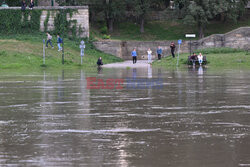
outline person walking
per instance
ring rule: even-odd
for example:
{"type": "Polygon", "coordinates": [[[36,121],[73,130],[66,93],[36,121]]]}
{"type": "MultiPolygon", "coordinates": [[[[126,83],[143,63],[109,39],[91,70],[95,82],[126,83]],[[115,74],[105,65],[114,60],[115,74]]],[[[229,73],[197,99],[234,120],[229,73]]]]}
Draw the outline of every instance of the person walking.
{"type": "Polygon", "coordinates": [[[33,0],[31,0],[29,6],[30,10],[31,8],[32,10],[35,5],[33,0]]]}
{"type": "Polygon", "coordinates": [[[137,53],[135,47],[134,49],[131,53],[131,55],[133,59],[133,63],[134,65],[137,61],[137,53]]]}
{"type": "Polygon", "coordinates": [[[171,45],[170,45],[172,57],[175,58],[175,53],[174,55],[175,50],[175,46],[174,42],[171,42],[171,45]]]}
{"type": "Polygon", "coordinates": [[[61,45],[63,42],[63,41],[59,34],[57,35],[57,39],[58,51],[62,51],[62,49],[61,45]]]}
{"type": "Polygon", "coordinates": [[[200,66],[202,65],[203,61],[203,56],[200,52],[198,56],[197,56],[200,66]]]}
{"type": "Polygon", "coordinates": [[[25,11],[25,10],[27,6],[27,5],[25,1],[26,0],[22,0],[21,5],[21,10],[24,11],[25,11]]]}
{"type": "Polygon", "coordinates": [[[51,45],[52,49],[54,48],[52,44],[52,40],[51,42],[52,38],[52,37],[49,33],[48,31],[47,33],[47,37],[46,48],[48,48],[48,43],[51,45]]]}
{"type": "Polygon", "coordinates": [[[148,54],[148,62],[150,65],[152,57],[152,52],[150,48],[149,48],[147,52],[148,54]]]}
{"type": "Polygon", "coordinates": [[[157,49],[158,60],[160,60],[162,56],[162,50],[159,45],[157,49]]]}

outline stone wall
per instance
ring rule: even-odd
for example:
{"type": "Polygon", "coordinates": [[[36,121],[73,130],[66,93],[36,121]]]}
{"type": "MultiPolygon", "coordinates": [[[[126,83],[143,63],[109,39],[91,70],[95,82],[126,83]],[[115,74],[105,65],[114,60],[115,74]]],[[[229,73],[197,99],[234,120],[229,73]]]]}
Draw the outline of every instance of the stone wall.
{"type": "Polygon", "coordinates": [[[77,6],[72,7],[68,6],[66,7],[38,7],[33,9],[43,9],[42,14],[40,20],[40,31],[44,32],[45,28],[44,25],[45,19],[46,21],[48,11],[50,11],[49,20],[48,19],[47,30],[49,31],[53,31],[55,27],[54,26],[54,18],[56,17],[56,13],[57,15],[59,9],[64,9],[62,10],[69,9],[76,9],[76,12],[74,12],[71,18],[68,14],[67,19],[70,20],[76,20],[76,26],[78,31],[78,27],[81,27],[81,34],[77,34],[78,36],[83,37],[89,37],[89,11],[87,6],[81,6],[77,7],[77,6]]]}
{"type": "MultiPolygon", "coordinates": [[[[59,10],[72,9],[76,10],[71,17],[68,14],[67,19],[70,20],[76,20],[76,27],[78,32],[79,28],[78,30],[79,26],[81,28],[80,32],[81,32],[79,35],[79,31],[77,35],[81,37],[89,37],[89,10],[88,6],[65,6],[67,7],[57,6],[52,7],[50,6],[42,6],[40,7],[35,7],[31,10],[42,10],[42,13],[40,19],[40,31],[44,32],[45,30],[44,23],[46,20],[48,11],[50,11],[49,20],[48,19],[47,30],[49,31],[53,31],[55,27],[54,24],[54,19],[59,11],[59,10]]],[[[0,10],[21,10],[21,7],[9,7],[7,8],[0,8],[0,10]]],[[[26,10],[30,10],[28,7],[26,10]]]]}
{"type": "MultiPolygon", "coordinates": [[[[208,48],[224,47],[237,48],[246,50],[250,50],[250,27],[243,27],[230,32],[223,34],[217,34],[198,40],[191,40],[193,41],[184,40],[182,44],[180,49],[180,53],[188,53],[190,50],[190,43],[192,50],[208,48]]],[[[157,57],[156,56],[156,52],[157,46],[161,46],[163,50],[163,55],[170,55],[170,45],[171,41],[143,41],[145,42],[137,41],[116,41],[105,40],[101,41],[94,42],[95,47],[99,50],[116,56],[126,60],[131,58],[130,54],[134,47],[136,48],[139,56],[137,57],[140,59],[147,59],[147,49],[150,48],[153,52],[153,58],[157,57]]],[[[176,43],[176,47],[178,48],[177,41],[172,41],[176,43]]]]}

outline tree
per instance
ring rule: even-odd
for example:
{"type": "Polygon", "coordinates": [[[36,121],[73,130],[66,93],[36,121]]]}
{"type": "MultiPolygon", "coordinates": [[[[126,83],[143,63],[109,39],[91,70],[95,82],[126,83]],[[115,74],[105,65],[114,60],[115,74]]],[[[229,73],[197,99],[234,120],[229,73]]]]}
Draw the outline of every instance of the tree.
{"type": "Polygon", "coordinates": [[[177,0],[173,1],[175,2],[176,9],[178,13],[178,18],[183,18],[183,16],[186,12],[187,14],[188,7],[190,4],[190,0],[177,0]]]}
{"type": "Polygon", "coordinates": [[[204,30],[209,22],[209,20],[211,20],[215,18],[218,14],[226,13],[228,12],[232,18],[234,17],[238,17],[239,15],[239,11],[245,7],[245,2],[242,2],[247,0],[244,0],[240,1],[234,0],[193,0],[188,6],[188,12],[185,18],[184,19],[186,23],[190,24],[194,24],[194,23],[198,26],[199,32],[199,37],[202,38],[204,37],[204,30]]]}
{"type": "Polygon", "coordinates": [[[143,33],[144,33],[144,27],[146,14],[150,11],[151,3],[154,1],[152,0],[127,0],[128,3],[131,8],[132,11],[134,16],[139,20],[140,24],[140,32],[143,33]]]}
{"type": "Polygon", "coordinates": [[[60,5],[89,5],[90,7],[90,11],[91,15],[102,12],[104,13],[104,15],[107,27],[109,32],[113,32],[113,30],[114,22],[122,17],[125,12],[126,6],[126,4],[124,0],[77,0],[79,1],[73,0],[75,1],[69,0],[57,0],[57,3],[58,1],[60,5]]]}
{"type": "Polygon", "coordinates": [[[235,22],[240,19],[240,17],[244,14],[245,10],[245,8],[249,0],[227,0],[228,4],[228,10],[229,11],[225,12],[225,16],[230,19],[234,20],[235,22]]]}
{"type": "Polygon", "coordinates": [[[102,5],[105,16],[106,22],[109,32],[113,32],[113,28],[114,22],[115,20],[119,20],[123,15],[125,13],[125,9],[126,5],[124,0],[103,0],[103,5],[102,5]]]}

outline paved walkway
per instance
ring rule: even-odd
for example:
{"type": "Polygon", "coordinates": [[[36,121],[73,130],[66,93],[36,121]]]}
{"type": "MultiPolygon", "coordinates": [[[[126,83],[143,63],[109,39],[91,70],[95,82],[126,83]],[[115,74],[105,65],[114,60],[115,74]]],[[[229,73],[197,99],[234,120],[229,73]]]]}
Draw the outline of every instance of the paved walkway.
{"type": "Polygon", "coordinates": [[[133,64],[132,60],[128,60],[128,61],[121,62],[108,64],[103,65],[104,68],[129,68],[127,67],[132,68],[146,68],[151,64],[148,64],[147,60],[138,60],[136,64],[133,64]]]}

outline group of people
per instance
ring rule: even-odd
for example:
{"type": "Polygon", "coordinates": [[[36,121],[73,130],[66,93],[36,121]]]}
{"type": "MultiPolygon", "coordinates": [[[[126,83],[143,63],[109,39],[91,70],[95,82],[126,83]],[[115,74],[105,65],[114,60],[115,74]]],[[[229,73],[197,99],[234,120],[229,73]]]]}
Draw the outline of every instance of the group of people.
{"type": "MultiPolygon", "coordinates": [[[[132,60],[133,58],[133,63],[134,65],[137,61],[137,55],[136,48],[134,48],[135,49],[131,52],[132,60]]],[[[158,55],[158,60],[162,60],[161,59],[163,52],[162,48],[159,46],[158,47],[156,51],[157,57],[158,55]]],[[[148,59],[148,63],[151,64],[152,62],[152,51],[149,47],[147,51],[148,59]]],[[[175,46],[174,42],[171,42],[170,46],[172,57],[175,58],[175,46]]]]}
{"type": "MultiPolygon", "coordinates": [[[[52,48],[53,49],[54,48],[52,42],[52,38],[53,38],[51,34],[49,32],[45,33],[47,34],[47,37],[46,48],[48,48],[48,45],[49,43],[52,48]]],[[[57,38],[58,51],[62,51],[62,46],[60,45],[64,42],[63,41],[59,34],[58,33],[57,38]]],[[[97,61],[98,68],[99,67],[102,65],[103,65],[102,59],[100,56],[97,61]]]]}
{"type": "MultiPolygon", "coordinates": [[[[21,5],[21,10],[24,11],[25,11],[25,10],[27,6],[27,4],[25,0],[22,0],[21,5]]],[[[31,9],[33,9],[34,5],[35,7],[34,0],[30,0],[29,7],[31,9]]]]}
{"type": "Polygon", "coordinates": [[[199,55],[196,55],[194,52],[193,54],[190,58],[190,59],[193,63],[194,66],[195,64],[195,62],[197,59],[200,65],[201,66],[203,62],[203,57],[202,53],[199,53],[199,55]]]}
{"type": "MultiPolygon", "coordinates": [[[[54,48],[52,42],[52,34],[51,36],[49,32],[45,33],[47,34],[47,37],[46,48],[48,48],[48,45],[49,43],[52,48],[53,49],[54,48]]],[[[61,38],[59,34],[57,34],[57,39],[58,51],[62,51],[62,47],[61,44],[63,43],[63,39],[61,38]]]]}

